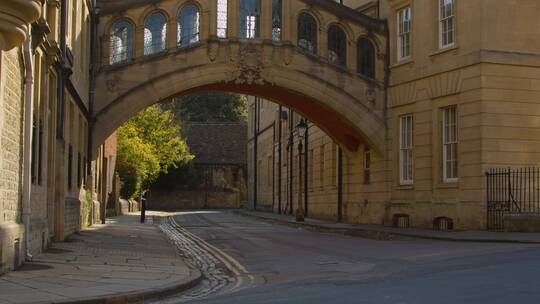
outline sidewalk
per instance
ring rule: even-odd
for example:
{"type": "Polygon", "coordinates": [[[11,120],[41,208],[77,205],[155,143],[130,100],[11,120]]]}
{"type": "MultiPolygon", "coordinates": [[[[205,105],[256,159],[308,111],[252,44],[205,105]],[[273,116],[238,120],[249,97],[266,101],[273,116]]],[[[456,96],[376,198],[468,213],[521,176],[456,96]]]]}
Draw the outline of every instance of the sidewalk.
{"type": "Polygon", "coordinates": [[[202,279],[199,271],[188,267],[176,252],[158,227],[149,223],[140,224],[138,215],[128,215],[109,219],[105,225],[96,225],[91,228],[71,237],[69,242],[54,244],[50,250],[33,258],[33,262],[27,263],[18,270],[0,277],[0,304],[17,303],[123,303],[129,301],[141,301],[148,298],[182,291],[195,285],[202,279]]]}
{"type": "Polygon", "coordinates": [[[526,243],[540,244],[540,233],[523,233],[503,232],[481,231],[441,231],[425,229],[411,228],[399,228],[376,225],[347,224],[306,218],[305,222],[296,222],[293,216],[266,212],[239,210],[234,211],[239,214],[297,227],[302,227],[324,232],[334,232],[348,235],[364,237],[373,239],[390,240],[399,237],[410,237],[449,241],[476,242],[526,243]]]}

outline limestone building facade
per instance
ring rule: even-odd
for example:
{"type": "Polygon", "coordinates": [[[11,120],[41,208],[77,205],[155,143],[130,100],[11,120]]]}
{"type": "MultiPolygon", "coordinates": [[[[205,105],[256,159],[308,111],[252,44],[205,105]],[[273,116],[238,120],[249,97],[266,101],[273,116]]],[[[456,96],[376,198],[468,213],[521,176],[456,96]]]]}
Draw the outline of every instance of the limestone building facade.
{"type": "MultiPolygon", "coordinates": [[[[537,166],[540,160],[538,152],[540,126],[538,122],[540,93],[536,85],[539,76],[540,42],[537,16],[540,12],[540,2],[532,0],[506,1],[501,0],[479,1],[447,0],[349,0],[343,4],[372,17],[386,21],[388,30],[388,45],[370,39],[376,50],[388,49],[383,67],[377,60],[369,60],[375,66],[367,76],[385,82],[386,147],[384,151],[378,151],[364,141],[355,152],[337,147],[333,139],[310,122],[304,151],[307,161],[303,167],[305,180],[300,184],[294,179],[298,176],[297,135],[295,130],[300,114],[258,98],[250,100],[249,141],[257,140],[257,145],[250,144],[248,152],[250,200],[254,208],[285,212],[296,211],[299,200],[297,192],[301,184],[308,216],[358,223],[378,224],[443,229],[485,229],[487,220],[486,193],[486,172],[491,168],[537,166]]],[[[348,48],[357,47],[359,63],[362,53],[358,41],[361,37],[347,37],[348,48]]],[[[326,28],[318,27],[319,35],[327,35],[326,28]]]]}
{"type": "Polygon", "coordinates": [[[113,157],[115,152],[108,152],[100,147],[98,158],[89,151],[89,137],[91,101],[92,27],[94,6],[92,1],[74,0],[24,0],[20,1],[1,1],[0,7],[0,140],[2,149],[0,153],[0,273],[14,269],[46,248],[51,241],[62,241],[71,234],[100,219],[101,187],[97,187],[101,179],[106,179],[101,170],[108,153],[113,157]],[[100,172],[91,177],[90,172],[100,172]]]}

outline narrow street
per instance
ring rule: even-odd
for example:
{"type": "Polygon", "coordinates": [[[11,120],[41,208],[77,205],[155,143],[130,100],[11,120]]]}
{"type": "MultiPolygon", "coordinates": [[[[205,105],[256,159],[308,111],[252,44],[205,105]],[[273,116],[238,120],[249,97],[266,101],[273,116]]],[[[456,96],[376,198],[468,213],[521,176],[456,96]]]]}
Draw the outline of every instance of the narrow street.
{"type": "Polygon", "coordinates": [[[197,259],[196,264],[207,278],[200,286],[175,297],[160,300],[159,303],[189,302],[194,303],[478,303],[540,303],[540,291],[538,284],[540,277],[540,246],[496,243],[468,243],[435,241],[407,238],[388,241],[373,240],[297,229],[270,223],[235,214],[230,211],[187,211],[174,213],[172,218],[161,217],[161,228],[169,234],[174,232],[176,245],[187,259],[197,259]]]}

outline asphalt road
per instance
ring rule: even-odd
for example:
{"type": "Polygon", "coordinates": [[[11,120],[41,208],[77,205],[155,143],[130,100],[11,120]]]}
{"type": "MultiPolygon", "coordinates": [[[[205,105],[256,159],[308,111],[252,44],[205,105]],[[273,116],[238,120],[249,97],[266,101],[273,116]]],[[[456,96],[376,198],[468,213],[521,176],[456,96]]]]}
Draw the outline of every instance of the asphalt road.
{"type": "Polygon", "coordinates": [[[415,239],[405,239],[382,241],[315,232],[273,224],[225,211],[191,211],[175,213],[174,220],[183,228],[224,253],[241,272],[238,286],[200,299],[190,300],[189,303],[233,303],[237,304],[288,303],[375,303],[454,303],[540,303],[540,246],[512,244],[447,242],[415,239]]]}

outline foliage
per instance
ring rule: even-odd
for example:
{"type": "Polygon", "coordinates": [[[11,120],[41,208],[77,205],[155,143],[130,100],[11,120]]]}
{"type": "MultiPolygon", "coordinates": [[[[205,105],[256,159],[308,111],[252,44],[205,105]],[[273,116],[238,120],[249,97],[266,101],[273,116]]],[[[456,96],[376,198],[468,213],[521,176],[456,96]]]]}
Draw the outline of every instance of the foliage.
{"type": "Polygon", "coordinates": [[[153,187],[165,190],[186,189],[198,189],[204,186],[205,178],[204,173],[201,168],[196,166],[192,163],[182,165],[177,168],[172,169],[165,175],[160,175],[159,177],[153,185],[153,187]]]}
{"type": "Polygon", "coordinates": [[[243,95],[219,92],[206,92],[193,94],[176,98],[170,103],[163,104],[164,108],[172,110],[180,121],[187,122],[245,122],[247,118],[247,97],[243,95]]]}
{"type": "Polygon", "coordinates": [[[177,167],[180,163],[189,161],[193,159],[184,140],[180,136],[180,127],[175,120],[172,112],[155,105],[145,109],[122,125],[118,130],[118,141],[117,162],[118,172],[123,185],[122,192],[123,196],[128,199],[135,197],[142,187],[147,187],[162,173],[167,173],[170,168],[177,167]]]}

